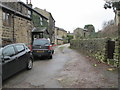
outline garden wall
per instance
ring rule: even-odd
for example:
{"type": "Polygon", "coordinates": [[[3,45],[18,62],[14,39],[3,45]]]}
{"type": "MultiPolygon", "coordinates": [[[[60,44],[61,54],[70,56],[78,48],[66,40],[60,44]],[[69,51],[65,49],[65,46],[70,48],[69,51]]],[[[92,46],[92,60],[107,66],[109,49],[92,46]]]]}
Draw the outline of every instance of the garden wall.
{"type": "Polygon", "coordinates": [[[117,67],[118,63],[118,54],[119,56],[118,51],[118,43],[116,39],[112,40],[109,38],[96,38],[92,39],[85,39],[75,40],[71,40],[70,45],[70,47],[76,49],[89,56],[95,58],[95,59],[100,61],[101,62],[111,64],[117,67]],[[112,41],[114,46],[114,47],[113,49],[109,46],[109,42],[107,41],[112,41]],[[115,50],[112,52],[114,53],[110,52],[110,51],[115,50]],[[109,50],[109,47],[111,49],[109,50]]]}

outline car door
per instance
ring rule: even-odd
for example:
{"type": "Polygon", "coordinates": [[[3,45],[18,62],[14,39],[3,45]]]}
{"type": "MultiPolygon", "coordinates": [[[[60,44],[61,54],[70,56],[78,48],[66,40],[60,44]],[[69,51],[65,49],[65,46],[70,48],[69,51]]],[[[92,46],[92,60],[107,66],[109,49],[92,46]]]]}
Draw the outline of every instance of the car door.
{"type": "Polygon", "coordinates": [[[23,44],[19,44],[15,45],[15,47],[17,52],[16,56],[17,54],[19,64],[19,68],[20,70],[24,69],[27,65],[27,62],[28,58],[27,53],[23,44]]]}
{"type": "Polygon", "coordinates": [[[16,73],[18,69],[17,61],[18,57],[17,59],[16,54],[14,47],[12,45],[10,46],[9,46],[3,49],[2,52],[3,56],[2,67],[2,78],[3,80],[9,77],[15,73],[16,73]]]}

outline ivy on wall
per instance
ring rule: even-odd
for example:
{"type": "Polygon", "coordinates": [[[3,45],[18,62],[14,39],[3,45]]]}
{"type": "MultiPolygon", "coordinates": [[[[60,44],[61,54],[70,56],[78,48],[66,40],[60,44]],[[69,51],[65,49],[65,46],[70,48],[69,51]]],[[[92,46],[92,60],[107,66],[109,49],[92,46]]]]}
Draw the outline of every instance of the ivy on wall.
{"type": "Polygon", "coordinates": [[[89,55],[91,57],[95,58],[95,59],[100,61],[101,62],[114,65],[116,67],[118,67],[118,55],[119,55],[118,51],[119,45],[118,47],[118,42],[115,38],[114,42],[115,40],[115,49],[113,55],[114,55],[113,59],[108,59],[108,40],[112,40],[109,38],[94,38],[92,39],[85,39],[75,40],[71,40],[70,45],[70,47],[78,50],[86,54],[87,55],[89,55]]]}

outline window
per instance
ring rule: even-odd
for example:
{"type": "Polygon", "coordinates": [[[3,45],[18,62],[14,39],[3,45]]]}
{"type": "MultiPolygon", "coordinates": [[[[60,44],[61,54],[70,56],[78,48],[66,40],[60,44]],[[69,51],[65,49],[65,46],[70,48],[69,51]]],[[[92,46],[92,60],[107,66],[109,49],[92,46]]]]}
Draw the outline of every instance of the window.
{"type": "Polygon", "coordinates": [[[40,19],[40,25],[43,25],[43,20],[41,16],[40,19]]]}
{"type": "Polygon", "coordinates": [[[40,22],[41,26],[43,26],[43,22],[40,22]]]}
{"type": "Polygon", "coordinates": [[[33,45],[41,45],[50,44],[49,40],[42,40],[36,39],[35,41],[34,39],[33,45]]]}
{"type": "Polygon", "coordinates": [[[6,13],[3,12],[3,21],[5,21],[6,17],[6,13]]]}
{"type": "Polygon", "coordinates": [[[8,12],[3,12],[3,25],[7,26],[11,26],[11,14],[7,13],[8,12]]]}
{"type": "Polygon", "coordinates": [[[22,12],[22,7],[20,3],[19,4],[18,2],[17,7],[18,12],[22,12]]]}
{"type": "Polygon", "coordinates": [[[32,13],[30,12],[32,11],[28,10],[28,17],[30,18],[32,13]]]}
{"type": "Polygon", "coordinates": [[[9,46],[3,50],[3,56],[10,56],[15,55],[15,51],[13,46],[9,46]]]}
{"type": "Polygon", "coordinates": [[[14,47],[16,47],[18,52],[20,52],[26,49],[24,47],[23,45],[17,45],[14,47]]]}
{"type": "Polygon", "coordinates": [[[42,17],[40,17],[40,21],[43,21],[42,17]]]}

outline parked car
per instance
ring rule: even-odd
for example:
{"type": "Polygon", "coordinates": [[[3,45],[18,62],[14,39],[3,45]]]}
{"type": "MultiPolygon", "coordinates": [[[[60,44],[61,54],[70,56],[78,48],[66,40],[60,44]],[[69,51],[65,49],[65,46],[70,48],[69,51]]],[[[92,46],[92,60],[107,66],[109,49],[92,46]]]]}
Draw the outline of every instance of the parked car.
{"type": "Polygon", "coordinates": [[[2,60],[2,79],[4,80],[18,72],[26,68],[27,69],[29,70],[32,69],[33,65],[33,57],[31,52],[27,46],[25,44],[21,43],[16,43],[18,44],[11,44],[1,48],[0,51],[0,55],[1,59],[0,60],[2,60]]]}
{"type": "Polygon", "coordinates": [[[53,47],[52,49],[52,45],[49,40],[48,40],[44,38],[40,39],[36,39],[33,41],[32,48],[32,52],[34,57],[38,57],[45,56],[49,58],[47,59],[52,59],[52,55],[54,52],[53,47]]]}

